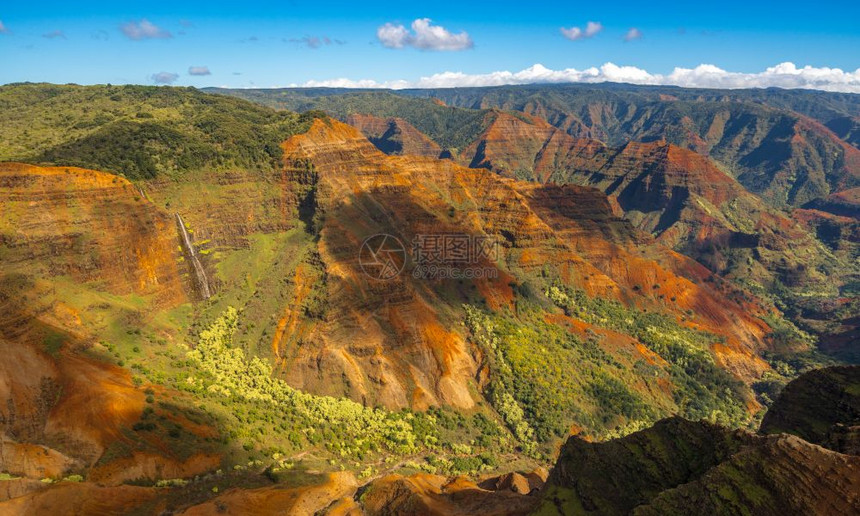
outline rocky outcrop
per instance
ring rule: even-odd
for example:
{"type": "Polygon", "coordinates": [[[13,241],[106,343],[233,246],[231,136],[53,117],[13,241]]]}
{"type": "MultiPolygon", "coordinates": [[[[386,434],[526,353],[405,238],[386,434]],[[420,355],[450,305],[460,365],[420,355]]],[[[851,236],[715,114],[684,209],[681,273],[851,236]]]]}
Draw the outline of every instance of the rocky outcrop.
{"type": "Polygon", "coordinates": [[[815,369],[789,383],[766,414],[761,426],[762,435],[730,430],[703,422],[691,422],[676,418],[660,421],[651,428],[606,443],[589,443],[572,436],[562,448],[557,463],[550,476],[541,508],[546,514],[687,514],[691,512],[715,514],[848,514],[860,511],[860,461],[856,423],[860,415],[856,389],[860,381],[860,366],[815,369]]]}
{"type": "Polygon", "coordinates": [[[762,515],[808,514],[814,515],[850,514],[860,512],[860,498],[857,494],[860,487],[860,458],[833,452],[814,445],[793,436],[782,436],[777,438],[769,438],[757,445],[743,450],[694,481],[663,492],[644,505],[636,508],[632,513],[638,515],[658,515],[699,513],[706,514],[731,514],[748,513],[762,515]]]}
{"type": "Polygon", "coordinates": [[[604,443],[586,443],[574,437],[563,447],[556,465],[550,476],[540,510],[541,514],[684,514],[690,513],[729,514],[748,513],[769,515],[792,514],[847,514],[860,510],[860,499],[856,494],[860,484],[860,458],[830,451],[793,436],[784,435],[764,437],[740,431],[731,431],[706,423],[672,419],[659,422],[653,427],[620,439],[604,443]]]}
{"type": "Polygon", "coordinates": [[[840,442],[853,447],[851,436],[854,432],[849,428],[860,423],[860,366],[841,366],[815,370],[805,373],[785,386],[762,420],[761,431],[766,434],[785,433],[796,435],[812,443],[827,447],[846,453],[847,449],[840,446],[840,442]]]}
{"type": "Polygon", "coordinates": [[[533,471],[525,473],[515,472],[507,473],[499,476],[486,479],[478,484],[481,488],[493,491],[512,491],[519,494],[526,495],[538,492],[543,488],[547,480],[549,473],[546,469],[541,467],[533,471]]]}
{"type": "Polygon", "coordinates": [[[673,418],[658,422],[652,428],[604,443],[591,443],[572,436],[563,447],[549,478],[543,505],[557,508],[563,514],[585,513],[624,514],[645,503],[658,493],[687,483],[700,477],[708,470],[728,459],[745,445],[755,439],[751,434],[729,432],[719,426],[673,418]]]}
{"type": "Polygon", "coordinates": [[[75,465],[75,461],[56,451],[44,446],[25,443],[17,443],[5,438],[0,438],[0,471],[33,479],[52,478],[61,477],[75,465]]]}
{"type": "Polygon", "coordinates": [[[221,463],[221,456],[213,454],[197,453],[183,460],[147,452],[136,451],[125,457],[121,457],[104,465],[100,465],[92,469],[87,476],[88,480],[103,485],[118,485],[131,482],[156,482],[163,479],[189,478],[209,472],[217,470],[221,463]]]}

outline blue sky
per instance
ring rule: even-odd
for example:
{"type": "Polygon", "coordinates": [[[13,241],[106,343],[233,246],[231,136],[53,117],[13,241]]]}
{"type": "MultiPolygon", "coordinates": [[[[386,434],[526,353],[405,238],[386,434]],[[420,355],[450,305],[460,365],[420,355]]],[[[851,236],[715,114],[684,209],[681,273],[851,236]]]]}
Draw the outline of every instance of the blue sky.
{"type": "MultiPolygon", "coordinates": [[[[639,78],[639,72],[607,76],[600,67],[607,62],[648,72],[640,81],[679,81],[666,78],[677,67],[693,69],[703,63],[731,73],[757,74],[782,62],[814,67],[811,77],[820,68],[840,68],[849,75],[827,76],[826,84],[846,82],[845,92],[860,83],[860,31],[860,9],[857,2],[666,2],[647,4],[639,2],[567,2],[549,3],[440,1],[422,6],[400,2],[234,2],[225,7],[208,2],[152,1],[146,2],[9,2],[0,7],[0,83],[31,81],[91,83],[167,83],[198,86],[269,87],[345,78],[353,81],[364,79],[387,85],[401,79],[413,86],[418,79],[447,71],[483,77],[478,83],[503,79],[485,77],[499,71],[518,72],[539,63],[551,71],[598,67],[597,78],[639,78]],[[559,29],[578,27],[583,34],[589,22],[600,25],[591,38],[567,39],[559,29]],[[425,18],[433,19],[429,27],[448,31],[429,41],[411,24],[425,18]],[[388,24],[401,39],[381,39],[377,31],[388,24]],[[189,67],[196,67],[209,75],[189,75],[189,67]],[[625,41],[625,35],[642,36],[625,41]]],[[[513,81],[523,82],[534,75],[527,74],[513,81]]],[[[450,84],[464,83],[462,77],[450,84]]]]}

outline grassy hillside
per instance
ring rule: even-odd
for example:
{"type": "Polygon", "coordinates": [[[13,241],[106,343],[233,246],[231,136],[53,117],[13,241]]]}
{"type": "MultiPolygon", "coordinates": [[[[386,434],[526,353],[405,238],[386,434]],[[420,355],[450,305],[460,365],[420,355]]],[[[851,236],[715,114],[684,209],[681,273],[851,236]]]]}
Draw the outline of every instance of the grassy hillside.
{"type": "Polygon", "coordinates": [[[0,87],[0,160],[76,166],[107,171],[132,179],[150,179],[160,175],[177,176],[192,170],[238,168],[271,170],[276,166],[281,155],[279,144],[289,136],[306,129],[309,117],[283,111],[277,111],[232,98],[208,95],[194,89],[136,86],[87,86],[36,84],[16,84],[0,87]]]}

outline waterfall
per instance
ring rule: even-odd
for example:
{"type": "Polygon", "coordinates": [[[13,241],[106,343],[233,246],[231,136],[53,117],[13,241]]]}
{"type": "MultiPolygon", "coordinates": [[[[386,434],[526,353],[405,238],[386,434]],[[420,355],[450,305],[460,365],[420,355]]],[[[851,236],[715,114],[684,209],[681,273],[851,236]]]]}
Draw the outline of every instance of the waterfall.
{"type": "Polygon", "coordinates": [[[211,297],[211,293],[205,272],[199,260],[195,249],[191,241],[181,216],[175,212],[176,221],[183,239],[184,245],[190,257],[200,291],[204,299],[211,297]]]}

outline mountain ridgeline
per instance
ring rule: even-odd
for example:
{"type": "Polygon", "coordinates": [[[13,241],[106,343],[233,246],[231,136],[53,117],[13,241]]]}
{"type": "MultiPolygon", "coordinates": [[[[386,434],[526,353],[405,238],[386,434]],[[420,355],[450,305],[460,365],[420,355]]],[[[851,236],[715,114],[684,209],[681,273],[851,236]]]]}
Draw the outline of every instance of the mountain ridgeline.
{"type": "Polygon", "coordinates": [[[860,186],[860,166],[855,132],[860,106],[857,95],[773,90],[708,90],[618,85],[537,85],[529,86],[357,92],[346,93],[329,90],[215,90],[277,107],[302,111],[309,108],[321,109],[340,117],[355,113],[402,117],[446,148],[452,131],[435,120],[448,119],[462,121],[454,149],[459,150],[476,139],[481,130],[480,124],[462,122],[484,110],[497,109],[520,112],[539,117],[573,136],[599,140],[611,146],[619,146],[631,141],[664,141],[708,155],[720,163],[747,188],[775,206],[797,207],[840,190],[860,186]]]}
{"type": "Polygon", "coordinates": [[[850,512],[858,510],[853,367],[814,369],[856,356],[858,231],[854,131],[855,97],[796,92],[699,92],[659,88],[552,86],[449,91],[219,90],[248,100],[183,88],[19,84],[0,87],[0,373],[0,512],[139,514],[285,511],[306,514],[680,514],[690,507],[720,513],[850,512]],[[812,391],[827,393],[826,411],[809,408],[812,391]]]}

